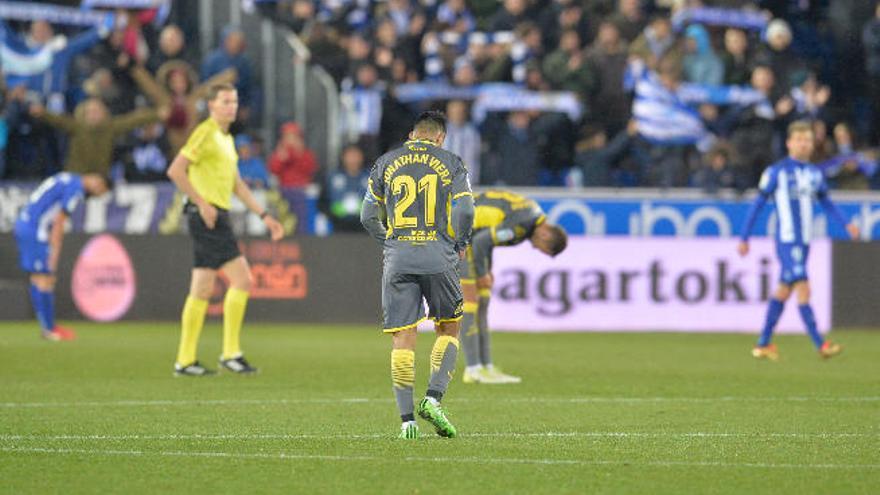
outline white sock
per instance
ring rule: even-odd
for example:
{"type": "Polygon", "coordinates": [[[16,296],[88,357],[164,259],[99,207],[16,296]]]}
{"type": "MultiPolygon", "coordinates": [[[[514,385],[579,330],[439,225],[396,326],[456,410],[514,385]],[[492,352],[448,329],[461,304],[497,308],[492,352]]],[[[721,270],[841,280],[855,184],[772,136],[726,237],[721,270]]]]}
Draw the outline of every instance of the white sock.
{"type": "Polygon", "coordinates": [[[479,364],[478,365],[466,366],[466,367],[465,371],[469,373],[475,373],[483,369],[483,365],[479,364]]]}

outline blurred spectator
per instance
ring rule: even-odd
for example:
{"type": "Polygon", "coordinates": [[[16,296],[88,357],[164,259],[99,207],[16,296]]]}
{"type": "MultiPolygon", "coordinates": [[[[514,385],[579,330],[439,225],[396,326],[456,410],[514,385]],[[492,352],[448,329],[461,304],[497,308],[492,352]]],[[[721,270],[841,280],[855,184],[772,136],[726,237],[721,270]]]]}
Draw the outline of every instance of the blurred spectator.
{"type": "Polygon", "coordinates": [[[70,142],[64,170],[80,174],[93,173],[109,176],[112,161],[114,141],[118,138],[135,129],[167,117],[168,111],[166,107],[159,110],[143,109],[120,116],[111,116],[105,104],[99,98],[90,98],[77,107],[73,115],[58,115],[48,113],[42,105],[37,104],[30,107],[30,113],[32,117],[60,130],[70,136],[70,142]]]}
{"type": "Polygon", "coordinates": [[[809,120],[823,118],[825,113],[825,106],[831,96],[829,87],[821,84],[817,80],[815,74],[809,73],[802,73],[796,77],[802,78],[802,83],[796,78],[792,81],[798,85],[791,89],[790,95],[794,103],[794,119],[807,119],[809,120]]]}
{"type": "Polygon", "coordinates": [[[683,61],[685,79],[690,82],[706,85],[721,85],[724,81],[724,66],[721,60],[715,53],[711,45],[708,33],[702,25],[694,24],[687,27],[685,34],[685,50],[686,54],[683,61]]]}
{"type": "Polygon", "coordinates": [[[871,144],[880,144],[880,2],[876,3],[875,16],[865,24],[861,35],[865,58],[865,68],[868,80],[867,84],[869,89],[868,94],[871,104],[872,115],[871,124],[871,144]]]}
{"type": "Polygon", "coordinates": [[[635,121],[630,121],[626,129],[621,131],[609,143],[605,129],[597,125],[589,125],[583,131],[580,138],[575,147],[574,167],[572,177],[576,178],[570,184],[577,187],[606,187],[612,185],[612,171],[630,147],[637,133],[637,127],[635,121]]]}
{"type": "Polygon", "coordinates": [[[185,143],[191,132],[199,124],[198,105],[208,94],[213,85],[235,82],[237,75],[235,68],[227,68],[199,85],[194,69],[182,60],[172,60],[162,65],[154,78],[144,67],[137,65],[130,68],[130,73],[146,95],[158,106],[167,106],[171,110],[165,123],[171,147],[171,156],[175,156],[185,143]]]}
{"type": "Polygon", "coordinates": [[[356,33],[347,37],[345,43],[347,59],[347,63],[346,76],[352,78],[356,77],[357,69],[364,64],[371,63],[372,43],[364,34],[356,33]]]}
{"type": "Polygon", "coordinates": [[[327,204],[327,213],[336,232],[364,232],[360,220],[360,210],[362,201],[367,189],[367,183],[369,176],[369,170],[366,166],[362,150],[356,145],[348,145],[343,149],[340,167],[328,176],[324,191],[325,200],[327,204]]]}
{"type": "Polygon", "coordinates": [[[833,188],[856,190],[864,190],[869,189],[872,180],[876,175],[878,166],[876,154],[870,153],[856,152],[855,137],[850,126],[845,123],[838,123],[833,130],[835,150],[835,156],[826,161],[817,164],[829,180],[833,188]]]}
{"type": "MultiPolygon", "coordinates": [[[[753,69],[750,79],[751,88],[763,94],[765,100],[746,105],[735,105],[726,111],[724,120],[728,122],[730,141],[739,153],[739,160],[742,164],[751,184],[756,184],[765,167],[775,161],[777,156],[774,152],[774,137],[778,127],[785,128],[777,125],[777,110],[775,110],[772,98],[775,78],[772,71],[768,66],[758,65],[753,69]]],[[[777,105],[780,114],[784,114],[787,106],[789,111],[792,105],[790,98],[786,104],[785,100],[777,105]]]]}
{"type": "Polygon", "coordinates": [[[351,111],[347,117],[349,134],[359,143],[370,162],[380,154],[380,134],[383,112],[383,99],[385,95],[384,83],[379,80],[376,67],[369,63],[365,63],[356,69],[354,80],[348,79],[343,82],[343,96],[348,99],[351,111]]]}
{"type": "Polygon", "coordinates": [[[237,76],[236,87],[239,99],[239,120],[246,126],[251,119],[256,117],[255,113],[258,102],[254,96],[257,89],[253,75],[252,64],[244,52],[245,48],[245,37],[240,28],[233,26],[227,26],[222,30],[221,46],[210,53],[203,59],[200,76],[201,80],[205,81],[231,68],[236,70],[237,76]]]}
{"type": "Polygon", "coordinates": [[[259,154],[255,144],[250,136],[246,134],[239,134],[235,139],[235,144],[238,157],[238,167],[240,176],[251,188],[260,189],[268,187],[270,183],[269,175],[267,170],[265,161],[259,154]]]}
{"type": "Polygon", "coordinates": [[[591,65],[587,62],[587,56],[581,44],[580,36],[576,30],[568,29],[562,33],[558,49],[546,57],[543,64],[543,73],[555,89],[576,92],[583,103],[588,103],[597,86],[596,75],[591,65]]]}
{"type": "Polygon", "coordinates": [[[488,21],[488,27],[489,31],[512,31],[522,22],[528,20],[526,13],[527,5],[527,0],[503,0],[503,3],[488,21]]]}
{"type": "Polygon", "coordinates": [[[748,175],[742,168],[737,161],[735,149],[728,143],[720,141],[704,154],[700,168],[695,171],[692,181],[694,187],[698,187],[708,194],[716,194],[722,189],[734,189],[739,192],[744,191],[751,184],[748,175]]]}
{"type": "Polygon", "coordinates": [[[564,186],[565,178],[571,168],[573,161],[577,129],[566,114],[557,112],[537,113],[533,114],[530,130],[535,139],[539,158],[539,173],[536,185],[543,186],[564,186]]]}
{"type": "Polygon", "coordinates": [[[617,27],[621,37],[627,42],[631,42],[637,38],[646,27],[647,20],[641,8],[640,0],[619,0],[618,5],[617,12],[608,19],[611,22],[617,27]]]}
{"type": "Polygon", "coordinates": [[[397,29],[398,35],[405,35],[409,30],[411,20],[417,13],[412,4],[409,0],[387,0],[387,8],[385,15],[393,21],[397,29]]]}
{"type": "Polygon", "coordinates": [[[488,180],[487,185],[532,186],[537,185],[538,179],[540,158],[537,137],[531,128],[532,118],[528,112],[520,111],[514,111],[509,113],[506,121],[501,121],[496,132],[490,133],[489,144],[491,152],[483,166],[487,169],[484,173],[488,180]]]}
{"type": "MultiPolygon", "coordinates": [[[[682,187],[687,185],[690,167],[689,163],[696,155],[694,145],[676,142],[676,140],[655,140],[650,148],[651,161],[649,170],[645,171],[644,177],[645,185],[656,187],[682,187]]],[[[659,99],[667,99],[676,106],[678,90],[681,84],[681,67],[671,58],[663,59],[657,72],[659,84],[655,89],[667,92],[659,99]]],[[[657,107],[654,111],[663,112],[668,110],[657,107]]],[[[695,134],[694,139],[703,139],[695,134]]],[[[651,117],[658,117],[658,115],[651,115],[651,117]]],[[[702,128],[698,131],[705,132],[702,128]]]]}
{"type": "Polygon", "coordinates": [[[310,61],[323,67],[333,78],[338,85],[347,74],[348,64],[346,52],[342,45],[339,33],[334,29],[322,23],[314,23],[304,39],[311,53],[311,57],[310,61]]]}
{"type": "Polygon", "coordinates": [[[109,24],[83,32],[70,40],[61,35],[56,36],[52,27],[47,21],[32,21],[26,39],[14,31],[4,22],[0,20],[0,37],[4,49],[0,51],[0,62],[7,87],[23,86],[49,100],[48,105],[53,112],[65,111],[64,94],[67,89],[67,78],[68,70],[73,59],[78,54],[84,52],[107,36],[111,27],[109,24]]]}
{"type": "Polygon", "coordinates": [[[315,20],[316,14],[316,3],[311,0],[294,0],[288,4],[278,3],[278,10],[279,8],[278,20],[292,29],[295,33],[300,33],[315,20]]]}
{"type": "Polygon", "coordinates": [[[748,84],[750,73],[750,62],[748,58],[748,40],[745,33],[742,30],[730,28],[725,31],[724,44],[725,49],[721,56],[724,67],[724,84],[731,85],[741,85],[748,84]]]}
{"type": "Polygon", "coordinates": [[[590,64],[596,72],[598,83],[598,90],[589,109],[591,116],[610,134],[615,134],[625,126],[631,112],[631,102],[624,89],[624,84],[623,80],[627,62],[627,47],[625,42],[620,36],[617,26],[610,22],[603,22],[599,27],[596,40],[590,48],[587,56],[590,64]]]}
{"type": "Polygon", "coordinates": [[[465,35],[474,31],[476,27],[476,20],[472,14],[464,0],[445,0],[438,9],[436,15],[437,22],[440,23],[443,30],[449,30],[461,35],[465,35]]]}
{"type": "Polygon", "coordinates": [[[638,58],[644,61],[650,69],[657,69],[662,59],[668,59],[677,64],[681,64],[682,52],[677,42],[669,18],[657,15],[638,37],[630,44],[629,51],[630,55],[638,58]]]}
{"type": "Polygon", "coordinates": [[[463,161],[468,170],[471,184],[480,184],[480,157],[482,146],[480,133],[470,120],[469,109],[467,103],[461,100],[452,100],[447,103],[446,109],[447,121],[446,137],[443,144],[443,148],[459,156],[463,161]]]}
{"type": "Polygon", "coordinates": [[[159,35],[158,42],[158,50],[152,53],[149,61],[148,66],[152,71],[158,71],[159,68],[166,63],[173,60],[179,60],[185,62],[191,66],[195,66],[197,59],[192,53],[186,43],[186,39],[184,33],[179,26],[173,24],[169,24],[162,29],[159,35]]]}
{"type": "Polygon", "coordinates": [[[151,22],[156,14],[155,10],[149,9],[136,11],[117,10],[117,16],[120,16],[124,25],[122,29],[122,53],[129,57],[138,64],[145,64],[150,56],[150,50],[143,32],[142,26],[151,22]]]}
{"type": "Polygon", "coordinates": [[[812,121],[812,125],[814,136],[814,143],[813,152],[810,158],[810,162],[815,164],[825,162],[835,155],[835,146],[833,141],[828,134],[827,124],[823,120],[817,119],[812,121]]]}
{"type": "Polygon", "coordinates": [[[781,19],[775,19],[768,24],[765,35],[767,44],[757,52],[755,63],[769,66],[774,72],[777,94],[787,93],[793,86],[792,79],[796,73],[803,73],[806,69],[806,63],[791,49],[792,37],[792,32],[787,22],[781,19]]]}
{"type": "Polygon", "coordinates": [[[166,171],[169,163],[170,151],[170,146],[163,126],[157,122],[138,129],[128,137],[126,151],[123,156],[124,170],[124,177],[127,182],[144,182],[167,181],[166,171]]]}
{"type": "Polygon", "coordinates": [[[538,19],[538,24],[543,36],[543,44],[549,52],[558,47],[561,33],[567,30],[575,30],[583,41],[593,38],[589,23],[584,14],[583,6],[575,0],[555,0],[543,9],[538,19]]]}
{"type": "Polygon", "coordinates": [[[280,139],[269,159],[269,169],[278,179],[281,187],[285,188],[294,187],[304,187],[312,183],[317,169],[317,162],[313,151],[306,146],[300,126],[292,121],[281,125],[280,139]]]}

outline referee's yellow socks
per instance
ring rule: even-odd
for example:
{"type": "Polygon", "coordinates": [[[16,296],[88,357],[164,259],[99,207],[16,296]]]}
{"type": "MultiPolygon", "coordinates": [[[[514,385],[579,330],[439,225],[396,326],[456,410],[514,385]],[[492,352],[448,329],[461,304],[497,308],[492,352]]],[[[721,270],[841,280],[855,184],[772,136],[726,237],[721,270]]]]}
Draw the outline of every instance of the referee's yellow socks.
{"type": "Polygon", "coordinates": [[[207,300],[198,299],[192,296],[188,296],[185,303],[182,315],[182,330],[177,359],[177,363],[183,366],[189,365],[196,361],[196,353],[200,334],[203,326],[208,304],[207,300]]]}
{"type": "Polygon", "coordinates": [[[223,321],[223,359],[231,359],[241,355],[240,336],[244,317],[249,296],[249,292],[232,287],[227,290],[224,300],[223,307],[224,314],[223,321]]]}

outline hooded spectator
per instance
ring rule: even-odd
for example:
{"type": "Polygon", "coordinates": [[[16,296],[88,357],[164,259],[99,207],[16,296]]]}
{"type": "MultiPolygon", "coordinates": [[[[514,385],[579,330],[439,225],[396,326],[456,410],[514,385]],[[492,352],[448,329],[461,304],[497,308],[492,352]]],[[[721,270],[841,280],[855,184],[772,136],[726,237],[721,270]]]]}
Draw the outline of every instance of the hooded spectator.
{"type": "Polygon", "coordinates": [[[683,61],[685,79],[690,82],[706,85],[720,86],[724,81],[724,66],[720,58],[714,53],[708,33],[703,26],[696,24],[688,26],[685,33],[686,39],[685,48],[686,54],[683,61]]]}

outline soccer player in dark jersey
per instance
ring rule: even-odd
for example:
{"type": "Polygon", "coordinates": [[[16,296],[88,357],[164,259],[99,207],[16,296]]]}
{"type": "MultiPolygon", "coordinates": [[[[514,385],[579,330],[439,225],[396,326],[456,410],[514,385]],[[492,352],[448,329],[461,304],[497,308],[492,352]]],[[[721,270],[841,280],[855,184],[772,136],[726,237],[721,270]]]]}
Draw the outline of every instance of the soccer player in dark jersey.
{"type": "Polygon", "coordinates": [[[31,193],[28,203],[21,209],[15,224],[14,231],[22,270],[29,274],[31,302],[42,330],[42,336],[50,341],[73,340],[76,335],[72,330],[55,325],[54,296],[55,277],[64,234],[65,223],[85,195],[103,195],[108,189],[108,180],[99,174],[78,175],[66,172],[61,172],[46,179],[31,193]]]}
{"type": "Polygon", "coordinates": [[[491,271],[493,247],[516,245],[528,239],[536,249],[554,258],[567,247],[567,235],[562,228],[547,223],[544,213],[535,201],[508,191],[490,190],[477,195],[475,199],[475,216],[473,237],[465,259],[460,264],[461,281],[464,298],[464,314],[461,339],[467,365],[462,379],[466,383],[503,384],[520,382],[521,378],[503,373],[492,364],[490,338],[487,315],[493,281],[491,271]]]}
{"type": "Polygon", "coordinates": [[[423,299],[428,302],[428,317],[434,318],[437,337],[430,356],[430,378],[425,398],[419,403],[418,414],[433,425],[438,435],[453,438],[457,431],[445,415],[440,402],[452,378],[459,345],[458,337],[462,312],[462,294],[457,267],[471,235],[473,216],[473,199],[466,169],[459,157],[439,147],[445,138],[446,120],[441,112],[424,112],[417,120],[407,142],[377,159],[371,172],[360,219],[370,234],[384,246],[382,300],[384,332],[392,335],[391,371],[393,389],[402,422],[400,438],[418,439],[419,431],[415,419],[414,394],[416,327],[425,317],[423,299]]]}

